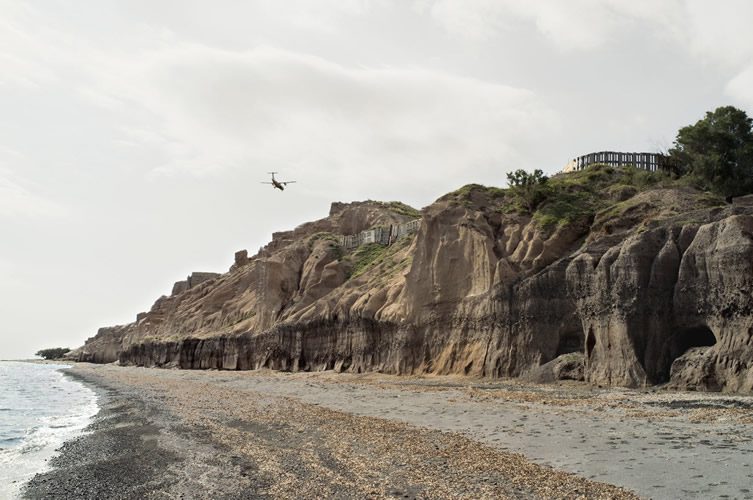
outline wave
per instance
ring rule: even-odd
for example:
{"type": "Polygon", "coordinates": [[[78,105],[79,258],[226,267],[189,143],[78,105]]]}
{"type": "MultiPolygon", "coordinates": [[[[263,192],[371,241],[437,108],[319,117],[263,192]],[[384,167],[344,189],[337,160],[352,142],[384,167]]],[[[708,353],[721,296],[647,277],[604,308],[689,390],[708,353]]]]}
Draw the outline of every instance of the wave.
{"type": "MultiPolygon", "coordinates": [[[[44,416],[36,415],[29,419],[23,431],[19,430],[19,436],[7,435],[0,442],[0,498],[19,498],[22,486],[36,474],[50,469],[48,463],[64,442],[83,434],[85,430],[99,410],[96,393],[79,382],[64,378],[60,372],[56,372],[63,384],[51,393],[61,399],[61,392],[71,404],[55,409],[44,416]]],[[[42,406],[49,402],[41,392],[38,396],[42,406]]]]}

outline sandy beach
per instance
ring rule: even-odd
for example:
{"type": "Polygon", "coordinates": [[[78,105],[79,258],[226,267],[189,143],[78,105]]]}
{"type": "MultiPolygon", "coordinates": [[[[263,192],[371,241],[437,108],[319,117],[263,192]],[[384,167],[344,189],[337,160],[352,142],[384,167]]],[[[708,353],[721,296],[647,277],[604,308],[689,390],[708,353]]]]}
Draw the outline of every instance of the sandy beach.
{"type": "Polygon", "coordinates": [[[398,377],[373,374],[189,371],[78,364],[68,373],[97,390],[102,408],[88,434],[64,445],[50,472],[36,476],[24,491],[27,498],[638,498],[753,498],[748,486],[753,480],[749,457],[753,456],[753,402],[750,398],[688,393],[591,389],[581,385],[545,386],[450,377],[398,377]]]}

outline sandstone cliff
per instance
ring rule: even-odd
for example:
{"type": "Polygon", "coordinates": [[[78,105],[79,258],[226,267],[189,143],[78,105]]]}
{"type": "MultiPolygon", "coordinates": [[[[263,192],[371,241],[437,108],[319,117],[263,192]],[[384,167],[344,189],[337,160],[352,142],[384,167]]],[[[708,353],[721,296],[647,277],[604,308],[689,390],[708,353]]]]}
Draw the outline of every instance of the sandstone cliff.
{"type": "Polygon", "coordinates": [[[417,215],[404,205],[372,202],[333,205],[329,217],[276,235],[255,257],[239,251],[229,272],[215,276],[203,274],[175,285],[172,296],[159,298],[151,309],[129,325],[102,329],[71,355],[80,360],[184,368],[380,371],[391,373],[456,373],[488,377],[581,378],[598,385],[641,386],[668,382],[674,387],[745,392],[753,391],[753,207],[744,199],[728,205],[706,194],[665,182],[642,183],[606,168],[552,180],[560,194],[533,215],[522,213],[508,191],[471,185],[443,197],[417,215]],[[419,229],[388,246],[369,244],[345,251],[337,238],[377,226],[403,223],[421,216],[419,229]]]}

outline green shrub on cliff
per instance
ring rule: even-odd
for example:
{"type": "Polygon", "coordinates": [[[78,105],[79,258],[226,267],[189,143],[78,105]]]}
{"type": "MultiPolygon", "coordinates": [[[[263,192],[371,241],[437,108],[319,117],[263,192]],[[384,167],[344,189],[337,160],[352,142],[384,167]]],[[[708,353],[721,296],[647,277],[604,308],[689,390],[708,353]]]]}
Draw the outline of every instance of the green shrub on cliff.
{"type": "Polygon", "coordinates": [[[47,360],[51,360],[58,359],[62,358],[66,353],[70,352],[70,348],[50,348],[48,349],[43,349],[36,352],[35,355],[47,360]]]}
{"type": "Polygon", "coordinates": [[[507,179],[510,191],[527,210],[531,212],[549,196],[548,182],[549,178],[543,174],[543,171],[536,169],[531,174],[522,169],[515,170],[517,171],[507,173],[507,179]]]}

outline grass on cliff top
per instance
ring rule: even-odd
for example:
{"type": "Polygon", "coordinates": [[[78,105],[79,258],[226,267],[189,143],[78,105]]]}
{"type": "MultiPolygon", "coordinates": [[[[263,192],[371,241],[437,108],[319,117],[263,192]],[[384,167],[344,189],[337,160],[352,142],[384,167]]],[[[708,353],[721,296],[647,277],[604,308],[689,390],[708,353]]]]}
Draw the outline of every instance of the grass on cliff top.
{"type": "MultiPolygon", "coordinates": [[[[683,178],[677,179],[664,172],[650,172],[630,166],[625,166],[616,168],[604,164],[592,166],[582,171],[552,176],[546,183],[539,186],[542,192],[542,200],[531,214],[537,224],[544,229],[552,229],[573,224],[590,224],[596,213],[603,210],[614,209],[618,213],[622,207],[627,206],[629,200],[641,191],[657,188],[679,188],[688,186],[687,180],[683,178]]],[[[469,208],[489,209],[502,213],[530,213],[523,202],[517,195],[514,190],[483,186],[478,184],[469,184],[440,198],[469,208]]],[[[715,198],[704,204],[721,202],[715,198]]]]}
{"type": "Polygon", "coordinates": [[[629,206],[631,200],[636,194],[650,189],[687,187],[687,181],[682,178],[678,179],[665,172],[650,172],[630,166],[616,168],[606,165],[594,165],[582,171],[556,175],[547,182],[545,199],[536,209],[533,214],[534,220],[546,229],[578,223],[590,223],[596,213],[605,210],[613,210],[616,216],[625,207],[629,206]]]}
{"type": "Polygon", "coordinates": [[[641,190],[671,183],[672,179],[666,174],[658,172],[650,172],[631,167],[614,168],[606,165],[595,165],[581,171],[556,175],[549,179],[545,187],[544,201],[537,207],[533,214],[534,220],[542,227],[546,229],[580,223],[588,225],[596,213],[618,202],[631,198],[641,190]]]}
{"type": "Polygon", "coordinates": [[[410,217],[416,219],[421,217],[421,212],[418,210],[404,203],[397,201],[392,201],[390,202],[379,202],[382,207],[387,209],[391,211],[396,214],[410,217]]]}
{"type": "Polygon", "coordinates": [[[496,208],[500,209],[509,205],[509,190],[501,188],[472,183],[464,186],[441,197],[440,200],[449,201],[454,204],[465,206],[467,208],[473,208],[474,204],[480,202],[484,203],[488,202],[496,208]]]}
{"type": "Polygon", "coordinates": [[[451,197],[457,200],[462,200],[470,197],[473,192],[482,192],[496,198],[496,197],[503,198],[508,190],[492,186],[485,186],[480,184],[472,183],[461,187],[445,196],[451,197]]]}

